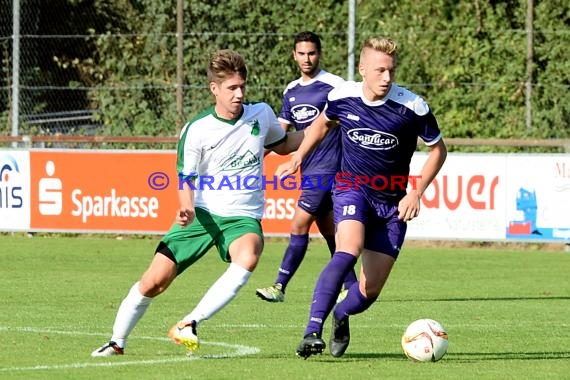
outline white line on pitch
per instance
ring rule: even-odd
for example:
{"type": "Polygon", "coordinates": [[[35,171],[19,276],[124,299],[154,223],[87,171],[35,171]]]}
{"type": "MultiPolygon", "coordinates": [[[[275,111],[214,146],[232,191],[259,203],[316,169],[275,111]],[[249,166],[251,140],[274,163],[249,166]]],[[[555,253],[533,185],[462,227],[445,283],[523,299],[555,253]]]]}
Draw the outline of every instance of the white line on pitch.
{"type": "MultiPolygon", "coordinates": [[[[202,355],[194,355],[182,357],[128,361],[104,362],[93,362],[77,363],[54,365],[41,365],[25,367],[10,367],[0,368],[0,372],[4,372],[17,371],[21,372],[26,371],[51,370],[70,369],[78,369],[94,367],[109,367],[135,365],[163,364],[181,362],[192,360],[203,359],[230,358],[255,354],[260,352],[260,348],[241,345],[232,344],[221,342],[214,342],[202,341],[201,344],[222,347],[235,350],[235,353],[229,353],[202,355]]],[[[79,336],[106,336],[109,334],[81,332],[47,329],[42,329],[30,327],[12,327],[0,326],[0,331],[11,331],[37,333],[45,333],[66,335],[79,336]]],[[[138,336],[137,339],[141,339],[165,341],[169,340],[168,338],[160,337],[138,336]]],[[[95,361],[99,359],[92,359],[95,361]]]]}

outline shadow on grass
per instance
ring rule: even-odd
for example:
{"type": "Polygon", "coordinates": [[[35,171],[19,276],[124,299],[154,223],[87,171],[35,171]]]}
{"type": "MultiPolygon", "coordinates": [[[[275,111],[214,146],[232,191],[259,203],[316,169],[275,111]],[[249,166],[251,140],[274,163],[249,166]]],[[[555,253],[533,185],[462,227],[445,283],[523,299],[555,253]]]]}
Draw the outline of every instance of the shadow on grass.
{"type": "Polygon", "coordinates": [[[570,296],[553,296],[555,297],[546,296],[542,297],[538,296],[523,296],[519,297],[482,297],[448,298],[420,299],[383,299],[377,302],[457,302],[480,301],[516,301],[539,300],[543,301],[546,300],[570,300],[570,296]]]}
{"type": "MultiPolygon", "coordinates": [[[[336,358],[332,356],[327,352],[319,355],[314,355],[306,359],[297,356],[293,353],[285,358],[292,358],[301,361],[308,361],[306,362],[315,361],[321,362],[341,363],[351,361],[362,361],[372,359],[384,359],[397,360],[395,359],[409,360],[403,354],[389,353],[353,353],[351,354],[347,353],[340,358],[336,358]]],[[[254,359],[256,360],[262,357],[265,359],[270,359],[283,360],[284,358],[283,354],[259,354],[257,355],[252,355],[244,358],[254,359]]]]}
{"type": "MultiPolygon", "coordinates": [[[[455,352],[446,354],[442,360],[457,362],[474,362],[478,361],[505,360],[549,360],[570,359],[570,351],[563,351],[561,352],[504,352],[484,353],[478,352],[462,353],[455,352]]],[[[409,360],[403,354],[387,353],[346,353],[341,359],[364,360],[376,359],[409,360]]],[[[340,360],[331,357],[322,356],[325,358],[335,361],[340,360]]]]}
{"type": "Polygon", "coordinates": [[[451,353],[445,356],[448,360],[459,361],[476,361],[499,360],[545,360],[570,359],[570,351],[562,351],[560,352],[506,352],[484,353],[475,352],[473,353],[451,353]]]}
{"type": "MultiPolygon", "coordinates": [[[[570,359],[570,351],[563,351],[561,352],[499,352],[489,353],[475,352],[463,353],[459,352],[447,353],[442,361],[446,362],[461,363],[489,361],[526,360],[551,360],[570,359]]],[[[401,353],[356,352],[354,353],[347,353],[339,358],[332,357],[328,352],[323,353],[325,354],[312,356],[305,361],[309,362],[313,361],[321,363],[336,363],[340,364],[348,362],[354,362],[374,360],[407,361],[410,360],[401,353]]],[[[261,356],[265,359],[284,360],[284,354],[255,354],[241,357],[242,360],[259,360],[261,356]]],[[[304,359],[297,356],[293,353],[285,358],[296,358],[301,361],[304,361],[304,359]]],[[[201,359],[216,359],[219,357],[211,356],[205,356],[201,359]]]]}

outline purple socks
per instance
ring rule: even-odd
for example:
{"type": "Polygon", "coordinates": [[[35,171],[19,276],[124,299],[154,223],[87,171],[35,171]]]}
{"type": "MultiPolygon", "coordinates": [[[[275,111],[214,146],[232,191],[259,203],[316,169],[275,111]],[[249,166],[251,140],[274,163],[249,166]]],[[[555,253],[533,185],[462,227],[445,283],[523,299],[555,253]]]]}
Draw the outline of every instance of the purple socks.
{"type": "Polygon", "coordinates": [[[337,319],[341,319],[346,316],[353,315],[360,313],[366,310],[376,301],[377,297],[370,299],[367,298],[360,292],[358,283],[355,283],[349,288],[348,293],[346,298],[335,307],[334,312],[334,317],[337,319]]]}
{"type": "Polygon", "coordinates": [[[285,252],[275,283],[278,283],[282,285],[282,291],[284,291],[287,285],[299,267],[306,253],[309,241],[309,234],[299,235],[291,234],[289,244],[285,252]]]}
{"type": "Polygon", "coordinates": [[[305,336],[316,333],[320,336],[322,334],[323,324],[335,304],[337,296],[340,291],[343,280],[350,271],[353,271],[357,258],[346,252],[336,252],[321,273],[317,281],[314,292],[311,306],[309,322],[305,331],[305,336]]]}
{"type": "MultiPolygon", "coordinates": [[[[353,270],[349,271],[344,280],[343,284],[345,289],[349,289],[352,285],[358,281],[357,277],[355,273],[355,272],[354,268],[353,270]]],[[[336,250],[335,236],[323,236],[331,253],[331,257],[333,256],[336,250]]]]}

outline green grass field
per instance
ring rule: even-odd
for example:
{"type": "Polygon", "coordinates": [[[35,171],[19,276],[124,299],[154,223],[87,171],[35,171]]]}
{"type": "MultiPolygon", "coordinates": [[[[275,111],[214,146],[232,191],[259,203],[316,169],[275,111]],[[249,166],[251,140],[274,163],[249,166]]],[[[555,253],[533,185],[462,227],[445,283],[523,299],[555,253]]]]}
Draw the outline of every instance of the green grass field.
{"type": "MultiPolygon", "coordinates": [[[[344,357],[336,359],[326,353],[303,360],[295,356],[294,351],[303,334],[314,283],[328,256],[325,245],[318,241],[312,243],[304,263],[289,286],[285,303],[269,304],[255,298],[255,288],[272,284],[285,246],[284,242],[268,242],[260,264],[248,283],[233,302],[210,320],[202,323],[198,331],[204,344],[194,357],[186,357],[183,348],[170,343],[166,337],[167,329],[192,309],[207,288],[225,268],[215,254],[210,254],[176,280],[169,290],[154,301],[132,335],[125,356],[109,358],[90,358],[90,352],[108,339],[118,304],[149,263],[158,238],[116,240],[111,238],[39,237],[31,238],[3,235],[0,240],[0,379],[347,379],[570,379],[570,253],[559,252],[465,248],[432,248],[405,246],[381,298],[366,312],[351,318],[352,341],[344,357]],[[414,363],[405,358],[400,347],[400,337],[408,323],[419,318],[431,318],[440,321],[447,328],[450,343],[447,355],[438,363],[414,363]]],[[[328,342],[330,321],[326,322],[325,338],[328,342]]]]}

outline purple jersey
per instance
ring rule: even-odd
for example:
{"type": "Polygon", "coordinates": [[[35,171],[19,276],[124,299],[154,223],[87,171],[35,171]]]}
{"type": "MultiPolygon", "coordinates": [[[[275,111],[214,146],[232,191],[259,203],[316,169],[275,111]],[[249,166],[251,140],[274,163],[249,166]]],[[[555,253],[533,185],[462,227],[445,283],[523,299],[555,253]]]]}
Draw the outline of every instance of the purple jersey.
{"type": "MultiPolygon", "coordinates": [[[[321,70],[317,76],[309,81],[303,82],[301,78],[291,82],[284,91],[281,111],[278,118],[280,122],[294,126],[295,130],[302,130],[308,127],[320,114],[326,105],[328,93],[334,88],[344,82],[343,78],[321,70]]],[[[340,162],[340,131],[332,130],[316,149],[308,155],[302,162],[301,169],[303,175],[319,175],[333,174],[338,171],[340,162]]]]}
{"type": "Polygon", "coordinates": [[[325,116],[331,120],[340,120],[340,125],[335,129],[340,129],[341,133],[343,155],[342,155],[340,172],[337,176],[336,188],[349,188],[361,190],[370,201],[398,202],[406,193],[411,158],[417,146],[418,136],[429,146],[438,142],[441,138],[441,133],[435,118],[425,101],[419,96],[404,88],[394,84],[382,100],[372,102],[365,99],[361,82],[349,81],[329,93],[325,116]]]}

